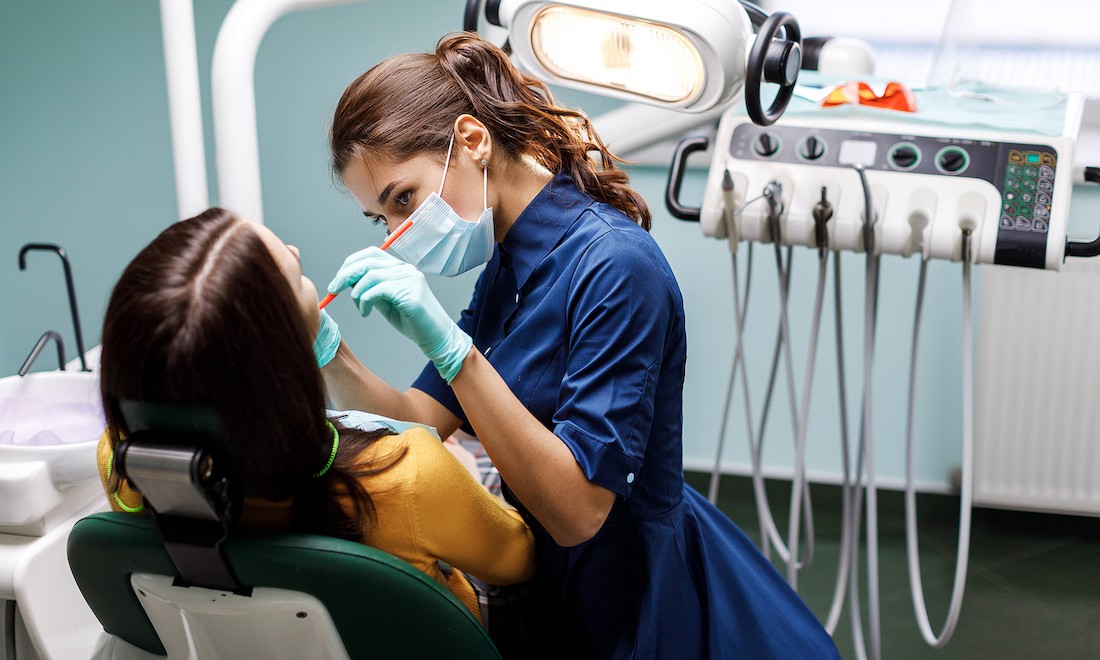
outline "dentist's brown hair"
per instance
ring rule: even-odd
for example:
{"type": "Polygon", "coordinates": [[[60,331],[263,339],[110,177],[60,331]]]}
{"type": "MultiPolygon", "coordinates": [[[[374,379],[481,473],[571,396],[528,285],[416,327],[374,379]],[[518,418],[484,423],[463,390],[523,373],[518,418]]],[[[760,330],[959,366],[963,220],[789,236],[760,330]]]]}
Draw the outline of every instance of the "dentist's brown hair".
{"type": "Polygon", "coordinates": [[[642,196],[630,187],[628,174],[616,166],[618,159],[607,148],[584,113],[557,105],[546,84],[517,70],[501,49],[471,33],[450,34],[438,42],[435,52],[398,55],[378,63],[347,87],[335,110],[330,135],[332,168],[340,177],[352,161],[379,156],[398,161],[423,153],[436,154],[442,164],[457,116],[470,114],[487,126],[495,148],[514,161],[528,155],[552,173],[566,172],[581,191],[620,210],[648,231],[652,216],[642,196]]]}

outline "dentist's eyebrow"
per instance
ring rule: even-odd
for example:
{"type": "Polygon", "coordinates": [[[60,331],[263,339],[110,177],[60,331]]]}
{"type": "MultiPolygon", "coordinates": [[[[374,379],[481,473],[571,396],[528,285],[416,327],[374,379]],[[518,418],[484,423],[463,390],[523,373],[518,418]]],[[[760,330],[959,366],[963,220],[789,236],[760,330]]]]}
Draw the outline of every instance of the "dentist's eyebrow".
{"type": "Polygon", "coordinates": [[[378,197],[378,201],[380,205],[384,206],[389,196],[392,192],[395,187],[402,181],[396,180],[391,182],[386,186],[378,197]]]}

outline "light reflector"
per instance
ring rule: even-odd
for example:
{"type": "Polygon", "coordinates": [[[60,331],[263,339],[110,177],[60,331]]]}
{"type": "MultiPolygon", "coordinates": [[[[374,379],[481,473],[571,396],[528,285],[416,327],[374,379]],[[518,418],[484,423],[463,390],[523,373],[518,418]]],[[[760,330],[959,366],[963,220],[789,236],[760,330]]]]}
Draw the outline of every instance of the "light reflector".
{"type": "Polygon", "coordinates": [[[637,19],[561,5],[551,5],[538,11],[531,23],[531,42],[533,53],[543,67],[555,75],[567,79],[631,93],[669,103],[691,103],[701,92],[706,81],[703,60],[694,43],[682,33],[670,27],[637,19]]]}

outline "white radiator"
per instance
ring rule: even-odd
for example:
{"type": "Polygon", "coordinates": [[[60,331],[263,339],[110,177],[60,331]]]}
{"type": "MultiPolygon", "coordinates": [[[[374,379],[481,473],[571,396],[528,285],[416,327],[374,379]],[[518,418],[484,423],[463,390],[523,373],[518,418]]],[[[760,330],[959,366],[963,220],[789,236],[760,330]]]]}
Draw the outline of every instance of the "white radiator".
{"type": "Polygon", "coordinates": [[[1061,273],[994,266],[982,266],[981,303],[977,341],[975,468],[975,505],[1100,516],[1100,258],[1067,260],[1061,273]]]}

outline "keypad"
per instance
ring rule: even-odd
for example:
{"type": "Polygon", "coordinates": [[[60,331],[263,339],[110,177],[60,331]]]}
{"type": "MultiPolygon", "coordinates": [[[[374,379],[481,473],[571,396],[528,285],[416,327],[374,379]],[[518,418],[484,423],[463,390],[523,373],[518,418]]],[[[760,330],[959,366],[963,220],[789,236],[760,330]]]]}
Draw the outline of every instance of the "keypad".
{"type": "Polygon", "coordinates": [[[1044,151],[1028,151],[1013,149],[1008,152],[1007,162],[1004,172],[1002,195],[1002,212],[999,223],[1000,229],[1009,231],[1047,233],[1056,164],[1055,153],[1044,151]]]}

